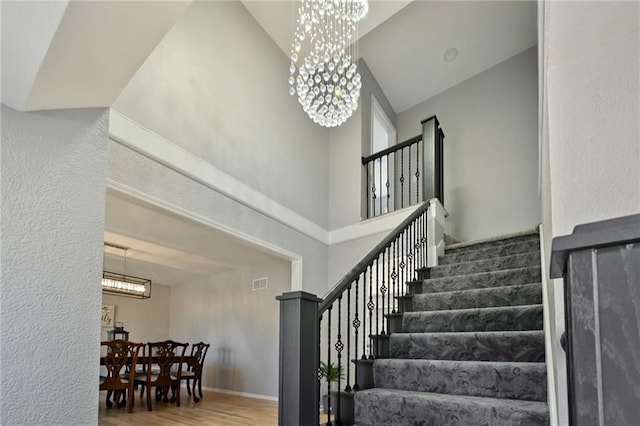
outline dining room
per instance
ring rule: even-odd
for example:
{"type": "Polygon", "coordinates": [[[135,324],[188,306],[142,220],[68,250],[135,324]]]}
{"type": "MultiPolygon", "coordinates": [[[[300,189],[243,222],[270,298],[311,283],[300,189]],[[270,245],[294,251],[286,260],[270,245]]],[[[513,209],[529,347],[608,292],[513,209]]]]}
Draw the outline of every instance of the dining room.
{"type": "MultiPolygon", "coordinates": [[[[101,325],[101,339],[105,344],[119,339],[142,344],[138,356],[135,383],[148,370],[157,370],[157,359],[150,360],[151,349],[149,342],[171,342],[186,343],[182,368],[174,367],[173,371],[188,369],[195,344],[202,342],[209,345],[201,367],[201,399],[197,389],[187,389],[187,380],[181,380],[180,407],[176,403],[173,393],[169,390],[168,397],[151,398],[151,411],[147,405],[147,396],[152,388],[143,396],[140,387],[133,392],[133,403],[130,411],[126,403],[114,404],[108,390],[100,391],[99,406],[99,424],[126,424],[167,421],[178,412],[180,416],[243,418],[239,424],[245,424],[248,411],[258,416],[251,424],[275,424],[277,418],[278,368],[278,306],[275,296],[291,289],[291,261],[278,254],[194,220],[109,188],[106,195],[104,266],[101,325]],[[135,291],[104,285],[113,276],[136,284],[135,291]]],[[[104,347],[101,352],[101,364],[105,363],[105,355],[112,350],[104,347]]]]}

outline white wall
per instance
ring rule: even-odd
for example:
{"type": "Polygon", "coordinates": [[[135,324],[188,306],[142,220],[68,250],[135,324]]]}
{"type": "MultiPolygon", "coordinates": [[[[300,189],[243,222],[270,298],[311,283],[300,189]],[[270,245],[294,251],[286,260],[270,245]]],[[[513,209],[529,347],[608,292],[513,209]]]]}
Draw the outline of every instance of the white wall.
{"type": "MultiPolygon", "coordinates": [[[[575,225],[640,212],[640,93],[639,40],[640,4],[636,2],[544,2],[545,15],[540,27],[544,29],[543,80],[545,87],[542,96],[543,112],[541,146],[541,196],[543,203],[543,222],[546,232],[545,246],[550,249],[552,237],[571,233],[575,225]]],[[[559,425],[567,424],[566,366],[559,339],[564,329],[564,316],[561,280],[549,280],[547,284],[549,293],[554,297],[550,312],[552,324],[552,355],[558,383],[557,398],[559,425]]]]}
{"type": "Polygon", "coordinates": [[[444,171],[445,207],[449,213],[447,220],[447,233],[460,241],[471,240],[530,229],[540,222],[540,203],[538,198],[537,105],[537,67],[536,48],[533,47],[397,115],[398,139],[402,141],[421,134],[421,120],[437,114],[445,135],[444,171]]]}
{"type": "MultiPolygon", "coordinates": [[[[102,304],[115,305],[114,321],[123,323],[125,330],[130,331],[129,340],[142,343],[162,341],[170,338],[170,309],[171,287],[153,282],[151,298],[147,299],[138,299],[107,294],[102,294],[102,304]]],[[[102,327],[101,340],[107,340],[107,331],[114,327],[102,327]]],[[[180,341],[180,336],[176,336],[175,340],[180,341]]]]}
{"type": "Polygon", "coordinates": [[[328,130],[313,123],[302,110],[296,99],[288,94],[288,59],[263,30],[240,2],[194,2],[161,42],[129,83],[113,105],[114,109],[282,204],[325,228],[327,223],[328,130]]]}
{"type": "Polygon", "coordinates": [[[171,338],[193,342],[203,341],[211,344],[205,362],[202,386],[275,398],[278,394],[278,381],[279,305],[275,297],[288,290],[291,277],[289,262],[275,258],[274,261],[219,274],[189,284],[173,287],[171,303],[171,338]],[[252,291],[252,280],[263,277],[268,277],[268,289],[252,291]]]}
{"type": "Polygon", "coordinates": [[[34,113],[20,113],[2,105],[1,173],[0,270],[0,362],[2,366],[0,373],[0,423],[4,425],[96,424],[97,420],[101,290],[105,188],[107,157],[107,112],[103,109],[68,110],[34,113]]]}

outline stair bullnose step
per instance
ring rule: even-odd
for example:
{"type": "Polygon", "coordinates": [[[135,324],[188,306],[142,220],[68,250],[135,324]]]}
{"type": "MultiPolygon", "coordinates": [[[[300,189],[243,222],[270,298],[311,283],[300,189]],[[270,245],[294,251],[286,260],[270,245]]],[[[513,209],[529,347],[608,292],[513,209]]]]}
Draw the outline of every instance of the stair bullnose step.
{"type": "Polygon", "coordinates": [[[451,291],[498,287],[524,284],[537,283],[541,282],[541,267],[538,265],[529,267],[489,272],[484,272],[472,274],[424,280],[422,286],[422,294],[451,291]]]}
{"type": "Polygon", "coordinates": [[[431,311],[456,309],[509,306],[515,306],[537,304],[542,304],[542,287],[541,283],[528,284],[453,291],[415,295],[412,302],[415,311],[431,311]]]}
{"type": "Polygon", "coordinates": [[[430,425],[501,426],[518,426],[549,425],[549,417],[547,404],[542,402],[512,400],[467,396],[448,395],[432,393],[382,389],[375,388],[355,393],[354,398],[356,424],[360,426],[378,426],[382,425],[405,426],[430,425]]]}
{"type": "Polygon", "coordinates": [[[510,331],[543,330],[543,305],[535,305],[460,309],[425,312],[406,312],[403,317],[403,330],[407,333],[443,332],[497,331],[510,331]]]}
{"type": "Polygon", "coordinates": [[[484,248],[471,248],[453,253],[447,253],[439,258],[438,265],[445,265],[494,258],[517,254],[521,254],[534,251],[539,250],[539,238],[529,240],[490,247],[484,248]]]}
{"type": "Polygon", "coordinates": [[[431,278],[437,278],[471,274],[475,273],[520,268],[540,265],[540,252],[538,251],[495,258],[432,267],[430,271],[431,278]]]}
{"type": "Polygon", "coordinates": [[[375,387],[379,388],[462,395],[509,399],[514,399],[538,401],[546,401],[546,367],[544,363],[501,362],[471,361],[430,360],[396,359],[386,359],[374,361],[374,379],[375,387]]]}
{"type": "Polygon", "coordinates": [[[390,336],[390,358],[477,361],[529,362],[543,362],[545,358],[544,337],[544,331],[505,331],[497,332],[490,332],[420,333],[394,334],[390,336]]]}

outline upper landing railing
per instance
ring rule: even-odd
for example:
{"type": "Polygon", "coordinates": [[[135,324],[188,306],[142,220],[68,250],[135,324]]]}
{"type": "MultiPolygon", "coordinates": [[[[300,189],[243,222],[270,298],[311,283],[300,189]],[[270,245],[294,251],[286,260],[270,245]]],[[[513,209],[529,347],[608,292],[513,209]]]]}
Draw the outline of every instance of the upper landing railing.
{"type": "Polygon", "coordinates": [[[444,205],[443,168],[443,151],[444,134],[435,115],[422,121],[422,134],[373,154],[362,158],[365,177],[365,188],[366,218],[371,218],[422,202],[436,197],[444,205]]]}

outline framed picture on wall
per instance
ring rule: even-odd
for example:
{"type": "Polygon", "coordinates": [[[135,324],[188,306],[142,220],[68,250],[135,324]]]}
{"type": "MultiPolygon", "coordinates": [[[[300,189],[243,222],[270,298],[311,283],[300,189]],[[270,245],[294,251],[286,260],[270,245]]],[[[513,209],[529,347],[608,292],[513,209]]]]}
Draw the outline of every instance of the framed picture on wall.
{"type": "Polygon", "coordinates": [[[114,316],[115,306],[113,305],[102,305],[101,322],[101,326],[104,327],[112,327],[114,324],[114,316]]]}

